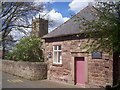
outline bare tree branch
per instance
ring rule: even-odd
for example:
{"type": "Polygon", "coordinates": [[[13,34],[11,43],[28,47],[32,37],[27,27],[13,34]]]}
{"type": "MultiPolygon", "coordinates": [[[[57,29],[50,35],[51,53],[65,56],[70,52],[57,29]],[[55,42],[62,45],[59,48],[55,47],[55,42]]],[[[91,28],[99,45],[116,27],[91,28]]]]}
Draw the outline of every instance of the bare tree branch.
{"type": "Polygon", "coordinates": [[[2,2],[2,13],[0,15],[0,19],[2,22],[2,29],[1,27],[0,32],[2,32],[2,39],[1,43],[2,41],[3,51],[3,57],[2,57],[4,60],[5,50],[5,45],[6,47],[5,42],[9,39],[6,39],[10,34],[13,30],[18,30],[23,33],[26,34],[27,34],[25,30],[26,28],[30,28],[31,24],[29,21],[34,16],[38,13],[42,11],[43,9],[43,4],[40,3],[36,4],[32,3],[34,2],[2,2]]]}

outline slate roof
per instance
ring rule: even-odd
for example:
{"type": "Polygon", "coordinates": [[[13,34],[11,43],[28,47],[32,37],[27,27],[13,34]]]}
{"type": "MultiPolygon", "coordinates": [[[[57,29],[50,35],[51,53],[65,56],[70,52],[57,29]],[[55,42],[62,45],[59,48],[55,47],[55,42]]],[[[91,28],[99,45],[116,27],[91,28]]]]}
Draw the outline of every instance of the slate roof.
{"type": "Polygon", "coordinates": [[[49,33],[44,36],[43,35],[43,39],[48,38],[58,37],[70,35],[78,34],[84,32],[81,28],[80,30],[80,22],[74,20],[78,20],[78,16],[80,18],[84,18],[90,21],[91,20],[95,19],[95,15],[97,15],[95,13],[96,11],[93,6],[88,6],[86,7],[74,16],[70,19],[55,29],[49,33]]]}

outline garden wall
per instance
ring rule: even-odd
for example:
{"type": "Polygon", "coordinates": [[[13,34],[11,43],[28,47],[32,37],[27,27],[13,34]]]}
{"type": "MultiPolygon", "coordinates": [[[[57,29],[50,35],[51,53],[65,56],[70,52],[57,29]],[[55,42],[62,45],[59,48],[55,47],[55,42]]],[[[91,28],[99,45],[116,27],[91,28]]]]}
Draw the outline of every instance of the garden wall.
{"type": "Polygon", "coordinates": [[[47,77],[47,64],[40,62],[30,62],[18,61],[4,60],[2,62],[2,68],[3,72],[7,72],[7,73],[15,75],[28,79],[33,80],[37,80],[46,79],[47,77]]]}

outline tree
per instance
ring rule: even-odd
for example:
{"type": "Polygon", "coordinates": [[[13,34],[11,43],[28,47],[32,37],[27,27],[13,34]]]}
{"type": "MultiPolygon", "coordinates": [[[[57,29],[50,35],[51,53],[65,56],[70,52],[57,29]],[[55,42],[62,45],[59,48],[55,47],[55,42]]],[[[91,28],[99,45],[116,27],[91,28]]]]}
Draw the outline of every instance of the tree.
{"type": "Polygon", "coordinates": [[[30,19],[38,13],[42,11],[43,9],[43,5],[42,3],[38,3],[36,4],[33,2],[2,2],[2,13],[0,15],[0,20],[2,20],[2,30],[1,28],[0,32],[2,32],[2,41],[3,53],[3,57],[2,57],[4,60],[5,52],[5,41],[7,41],[7,39],[6,39],[8,35],[9,35],[11,31],[15,30],[19,30],[21,32],[26,33],[25,29],[30,28],[31,26],[30,19]]]}
{"type": "Polygon", "coordinates": [[[81,19],[84,19],[82,23],[82,26],[85,26],[84,31],[85,29],[87,33],[86,34],[89,38],[89,40],[93,40],[90,44],[91,47],[93,51],[96,50],[101,50],[108,53],[112,53],[113,55],[113,85],[117,84],[118,80],[120,80],[120,66],[119,68],[120,60],[120,35],[119,37],[120,33],[120,1],[116,2],[98,2],[96,7],[92,7],[97,11],[96,19],[91,21],[89,21],[84,18],[81,19]]]}
{"type": "Polygon", "coordinates": [[[13,50],[13,51],[8,53],[6,57],[6,58],[10,60],[21,61],[26,61],[37,62],[35,61],[39,62],[43,62],[44,60],[42,48],[42,43],[41,39],[37,37],[32,36],[30,37],[22,38],[20,41],[13,50]]]}

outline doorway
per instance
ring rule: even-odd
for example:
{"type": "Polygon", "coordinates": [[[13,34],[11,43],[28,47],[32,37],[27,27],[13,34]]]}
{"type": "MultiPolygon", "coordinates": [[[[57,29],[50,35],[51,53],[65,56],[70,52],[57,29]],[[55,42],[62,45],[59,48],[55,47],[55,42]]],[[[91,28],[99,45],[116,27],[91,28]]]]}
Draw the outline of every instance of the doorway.
{"type": "Polygon", "coordinates": [[[80,84],[85,84],[85,62],[84,57],[75,57],[75,84],[76,84],[80,85],[78,84],[82,85],[80,84]]]}

